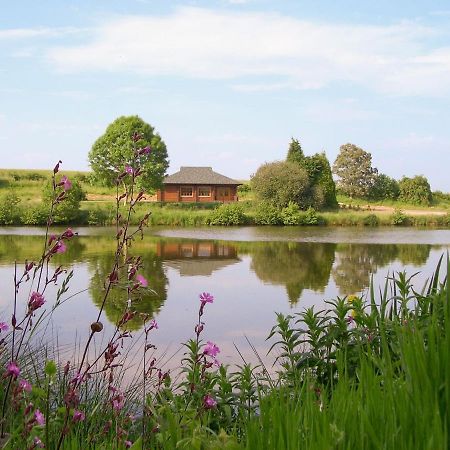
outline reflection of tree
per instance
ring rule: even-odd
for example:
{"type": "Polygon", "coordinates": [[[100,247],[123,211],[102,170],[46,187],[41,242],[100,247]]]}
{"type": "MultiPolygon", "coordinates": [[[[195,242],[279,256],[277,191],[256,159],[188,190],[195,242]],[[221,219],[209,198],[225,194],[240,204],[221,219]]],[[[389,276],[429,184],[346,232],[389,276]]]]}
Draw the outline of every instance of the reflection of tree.
{"type": "Polygon", "coordinates": [[[404,245],[397,245],[398,249],[398,258],[401,263],[405,265],[408,264],[419,266],[424,265],[428,259],[430,254],[431,249],[431,245],[402,244],[404,245]]]}
{"type": "Polygon", "coordinates": [[[431,245],[393,244],[378,245],[376,244],[339,244],[337,248],[337,263],[333,271],[333,278],[336,284],[339,288],[341,294],[346,295],[357,293],[368,287],[370,282],[370,275],[376,272],[378,269],[386,266],[398,258],[402,264],[413,264],[418,265],[425,264],[428,258],[431,249],[431,245]]]}
{"type": "MultiPolygon", "coordinates": [[[[132,301],[132,310],[140,313],[144,313],[148,314],[152,317],[159,311],[167,297],[167,287],[168,281],[163,270],[161,259],[152,251],[147,250],[142,256],[143,267],[140,271],[147,279],[149,283],[149,289],[139,289],[139,297],[133,296],[132,301]]],[[[89,289],[90,295],[94,303],[99,307],[103,300],[105,292],[105,281],[113,266],[114,262],[114,255],[111,253],[99,255],[97,258],[91,260],[90,264],[93,274],[90,282],[89,289]]],[[[121,318],[125,311],[127,303],[127,293],[126,288],[118,286],[111,290],[106,301],[105,308],[105,312],[109,321],[116,323],[121,318]]],[[[134,330],[139,329],[142,325],[142,321],[138,314],[132,320],[127,323],[127,329],[134,330]]]]}
{"type": "Polygon", "coordinates": [[[325,243],[269,242],[267,243],[256,243],[246,247],[252,256],[251,268],[262,281],[285,286],[291,304],[296,304],[304,289],[323,291],[328,282],[333,263],[336,244],[325,243]]]}

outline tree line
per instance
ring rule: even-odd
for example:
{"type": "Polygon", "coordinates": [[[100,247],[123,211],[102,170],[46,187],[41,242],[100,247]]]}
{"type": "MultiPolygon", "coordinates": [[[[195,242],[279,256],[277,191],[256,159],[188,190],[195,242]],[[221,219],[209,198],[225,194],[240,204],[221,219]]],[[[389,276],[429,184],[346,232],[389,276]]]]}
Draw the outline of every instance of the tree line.
{"type": "Polygon", "coordinates": [[[309,156],[305,155],[299,141],[292,137],[285,160],[272,162],[261,165],[251,179],[251,186],[259,200],[277,208],[285,208],[291,204],[297,205],[301,209],[313,208],[317,209],[337,207],[336,192],[345,195],[352,199],[359,198],[370,200],[398,200],[408,203],[423,205],[430,205],[432,201],[432,192],[427,178],[422,175],[417,175],[411,178],[405,176],[398,181],[380,172],[372,166],[372,154],[355,145],[348,143],[341,146],[337,157],[332,168],[324,152],[309,156]]]}

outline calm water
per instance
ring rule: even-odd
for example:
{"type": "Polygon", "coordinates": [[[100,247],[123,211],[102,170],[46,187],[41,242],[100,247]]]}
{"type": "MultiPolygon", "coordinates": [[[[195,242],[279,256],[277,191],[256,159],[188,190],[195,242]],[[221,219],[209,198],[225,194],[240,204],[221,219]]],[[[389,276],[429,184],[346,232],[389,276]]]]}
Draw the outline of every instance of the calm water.
{"type": "MultiPolygon", "coordinates": [[[[440,256],[450,249],[450,230],[378,229],[374,230],[323,228],[319,229],[291,228],[154,229],[132,247],[131,253],[142,255],[145,268],[143,272],[153,290],[132,305],[135,310],[152,314],[161,327],[151,337],[167,365],[177,366],[181,356],[180,343],[192,337],[199,304],[198,294],[206,290],[215,296],[215,302],[206,308],[204,338],[217,342],[221,349],[221,362],[240,363],[235,344],[247,360],[256,361],[246,338],[250,340],[263,358],[268,347],[265,339],[275,320],[275,312],[293,313],[311,305],[322,306],[324,300],[350,294],[365,293],[372,273],[376,284],[381,285],[388,274],[404,268],[410,273],[420,272],[415,278],[415,285],[420,288],[435,267],[440,256]],[[172,360],[170,355],[178,352],[172,360]]],[[[69,352],[86,338],[89,324],[95,319],[102,298],[104,281],[113,263],[114,246],[113,231],[106,229],[80,229],[80,236],[70,244],[67,252],[54,260],[54,264],[62,264],[75,271],[66,297],[78,293],[55,312],[42,339],[57,342],[59,348],[69,352]]],[[[12,304],[14,263],[37,258],[42,248],[42,229],[0,229],[0,320],[10,317],[12,304]]],[[[106,337],[116,319],[121,316],[126,300],[124,290],[112,291],[106,306],[106,337]]],[[[131,324],[138,344],[140,324],[136,318],[131,324]]],[[[47,307],[53,303],[49,292],[47,307]]]]}

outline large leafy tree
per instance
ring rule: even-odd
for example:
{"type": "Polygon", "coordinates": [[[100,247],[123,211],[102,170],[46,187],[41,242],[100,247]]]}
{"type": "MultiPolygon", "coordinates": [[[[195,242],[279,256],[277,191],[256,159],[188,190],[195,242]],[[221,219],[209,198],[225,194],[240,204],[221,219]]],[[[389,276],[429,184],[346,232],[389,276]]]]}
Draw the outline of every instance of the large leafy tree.
{"type": "Polygon", "coordinates": [[[162,182],[169,165],[167,150],[164,142],[151,125],[145,122],[138,116],[123,116],[118,118],[108,126],[104,134],[95,141],[89,154],[89,161],[95,177],[101,183],[110,186],[115,184],[118,174],[122,172],[126,165],[130,164],[134,156],[132,137],[135,132],[142,137],[135,144],[140,148],[150,147],[151,151],[140,154],[138,163],[143,173],[136,181],[140,189],[152,192],[162,186],[162,182]]]}
{"type": "Polygon", "coordinates": [[[377,173],[377,169],[372,167],[372,158],[371,154],[351,143],[341,145],[339,153],[333,165],[333,173],[339,178],[338,182],[338,186],[341,192],[351,197],[364,197],[368,195],[375,181],[377,173]]]}
{"type": "Polygon", "coordinates": [[[312,205],[313,201],[311,195],[310,184],[307,171],[298,164],[291,162],[274,162],[263,164],[259,168],[251,180],[252,188],[259,199],[279,208],[285,207],[291,202],[298,204],[302,209],[312,205]]]}

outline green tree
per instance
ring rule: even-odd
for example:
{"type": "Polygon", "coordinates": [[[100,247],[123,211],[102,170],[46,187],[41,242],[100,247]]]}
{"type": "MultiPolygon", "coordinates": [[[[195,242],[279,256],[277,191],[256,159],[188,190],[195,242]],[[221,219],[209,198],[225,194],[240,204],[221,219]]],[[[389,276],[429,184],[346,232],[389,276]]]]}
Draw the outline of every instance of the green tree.
{"type": "Polygon", "coordinates": [[[384,174],[378,174],[375,178],[374,183],[370,189],[368,196],[372,199],[377,200],[391,199],[394,200],[398,198],[400,191],[398,182],[394,179],[384,174]]]}
{"type": "Polygon", "coordinates": [[[333,165],[333,173],[339,178],[338,183],[338,188],[345,194],[351,197],[364,197],[368,195],[375,181],[377,170],[372,167],[372,158],[371,154],[351,143],[341,145],[339,153],[333,165]]]}
{"type": "MultiPolygon", "coordinates": [[[[85,199],[85,194],[80,183],[76,178],[71,181],[71,188],[66,191],[66,196],[55,208],[53,212],[53,223],[69,223],[74,222],[78,219],[80,212],[80,202],[85,199]]],[[[45,207],[50,208],[50,205],[53,198],[52,180],[48,180],[44,187],[42,196],[45,207]]]]}
{"type": "Polygon", "coordinates": [[[293,138],[292,137],[289,147],[286,159],[286,161],[290,162],[299,163],[299,164],[303,161],[305,157],[299,141],[293,138]]]}
{"type": "Polygon", "coordinates": [[[303,209],[305,209],[313,204],[310,187],[309,177],[306,170],[296,163],[290,162],[274,162],[272,163],[266,163],[259,167],[256,173],[251,179],[252,188],[260,201],[264,201],[278,208],[282,208],[287,206],[291,202],[298,204],[303,209]]]}
{"type": "Polygon", "coordinates": [[[400,180],[399,185],[400,193],[400,197],[399,197],[402,201],[417,204],[429,205],[432,200],[432,194],[430,186],[428,181],[426,177],[422,176],[416,176],[412,178],[404,177],[400,180]]]}
{"type": "Polygon", "coordinates": [[[289,147],[286,159],[287,162],[297,163],[307,171],[311,187],[312,195],[314,199],[314,204],[317,209],[323,206],[333,207],[337,206],[335,181],[333,179],[330,164],[324,152],[309,156],[305,156],[300,144],[298,140],[292,138],[289,147]]]}
{"type": "Polygon", "coordinates": [[[310,183],[315,192],[317,206],[337,207],[336,188],[329,162],[324,152],[321,153],[317,153],[311,156],[306,156],[301,163],[301,164],[308,172],[310,183]],[[322,204],[319,204],[318,196],[321,196],[322,204]]]}
{"type": "Polygon", "coordinates": [[[130,164],[134,156],[134,152],[131,138],[135,132],[142,137],[136,144],[140,148],[150,147],[151,151],[147,153],[142,153],[139,157],[138,163],[143,173],[137,180],[138,187],[150,193],[162,186],[162,182],[169,165],[167,150],[164,142],[151,125],[145,122],[138,116],[121,116],[108,126],[104,134],[95,141],[89,154],[89,162],[97,180],[106,185],[111,186],[115,184],[118,174],[122,172],[126,165],[130,164]]]}

